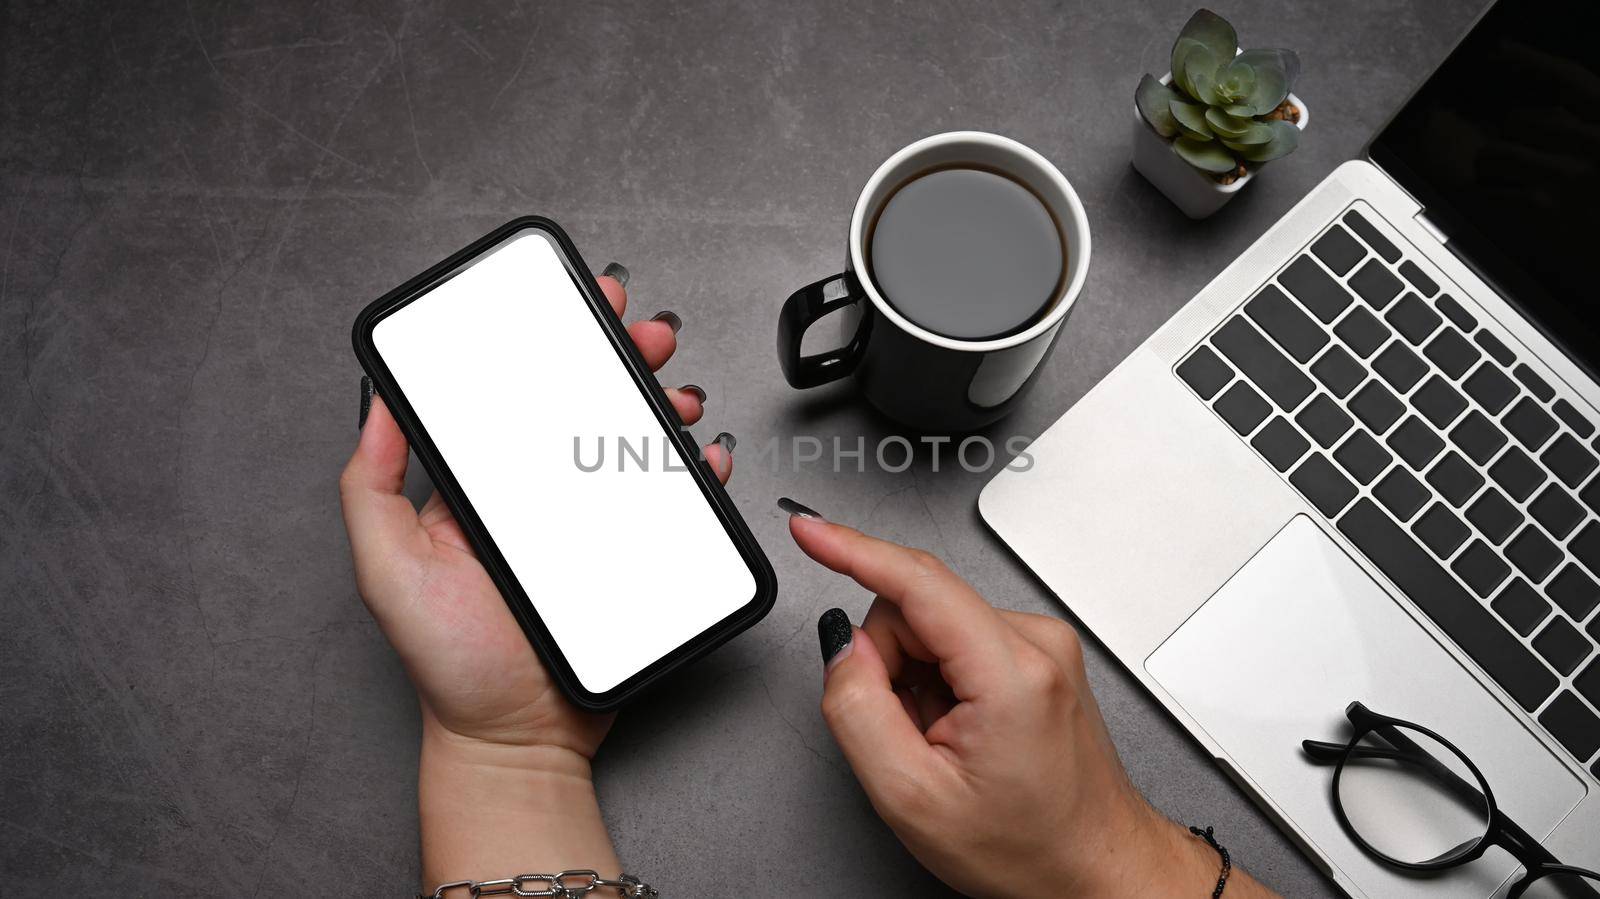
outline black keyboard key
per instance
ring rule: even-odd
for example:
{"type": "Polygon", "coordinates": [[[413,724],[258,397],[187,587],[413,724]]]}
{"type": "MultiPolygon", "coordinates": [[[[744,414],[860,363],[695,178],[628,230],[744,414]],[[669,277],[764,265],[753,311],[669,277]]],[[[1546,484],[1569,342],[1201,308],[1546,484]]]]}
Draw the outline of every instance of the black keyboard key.
{"type": "Polygon", "coordinates": [[[1408,293],[1385,314],[1384,319],[1412,345],[1420,345],[1442,324],[1442,318],[1433,308],[1414,293],[1408,293]]]}
{"type": "Polygon", "coordinates": [[[1533,648],[1560,674],[1567,675],[1573,672],[1590,653],[1592,648],[1581,632],[1560,615],[1554,616],[1532,641],[1533,648]]]}
{"type": "Polygon", "coordinates": [[[1600,576],[1600,523],[1590,522],[1581,529],[1568,544],[1568,548],[1588,569],[1592,573],[1600,576]]]}
{"type": "Polygon", "coordinates": [[[1560,562],[1563,556],[1561,550],[1547,539],[1537,528],[1528,525],[1505,548],[1506,556],[1532,583],[1542,582],[1560,562]]]}
{"type": "Polygon", "coordinates": [[[1478,323],[1475,317],[1464,308],[1461,304],[1448,294],[1444,294],[1437,299],[1436,306],[1448,319],[1464,332],[1469,333],[1475,329],[1478,323]]]}
{"type": "Polygon", "coordinates": [[[1508,438],[1498,426],[1476,410],[1470,411],[1450,432],[1450,438],[1467,456],[1480,465],[1486,464],[1508,442],[1508,438]]]}
{"type": "Polygon", "coordinates": [[[1463,382],[1463,388],[1475,401],[1492,415],[1497,415],[1517,396],[1518,388],[1499,368],[1486,361],[1463,382]]]}
{"type": "Polygon", "coordinates": [[[1289,480],[1323,515],[1332,519],[1357,495],[1357,488],[1346,478],[1320,453],[1312,453],[1290,476],[1289,480]]]}
{"type": "Polygon", "coordinates": [[[1464,338],[1454,328],[1446,327],[1437,334],[1424,350],[1424,354],[1436,364],[1450,379],[1458,379],[1470,369],[1481,357],[1481,352],[1464,338]]]}
{"type": "Polygon", "coordinates": [[[1525,519],[1522,512],[1494,488],[1490,487],[1477,498],[1467,510],[1467,519],[1496,545],[1503,543],[1525,519]]]}
{"type": "Polygon", "coordinates": [[[1492,357],[1503,366],[1509,366],[1515,361],[1515,355],[1503,342],[1487,331],[1481,331],[1474,336],[1474,340],[1492,357]]]}
{"type": "Polygon", "coordinates": [[[1375,260],[1370,260],[1348,278],[1348,285],[1372,307],[1380,310],[1386,307],[1399,293],[1403,285],[1383,264],[1375,260]]]}
{"type": "Polygon", "coordinates": [[[1301,255],[1278,275],[1278,282],[1324,324],[1330,323],[1352,302],[1349,292],[1312,260],[1310,256],[1301,255]]]}
{"type": "MultiPolygon", "coordinates": [[[[1359,499],[1338,522],[1339,530],[1452,640],[1526,710],[1536,709],[1557,686],[1557,679],[1476,600],[1463,589],[1439,563],[1367,498],[1359,499]]],[[[1483,564],[1482,555],[1504,569],[1504,565],[1485,544],[1476,541],[1462,554],[1474,556],[1473,565],[1483,564]]],[[[1478,577],[1480,583],[1489,579],[1487,570],[1478,577]]]]}
{"type": "Polygon", "coordinates": [[[1506,412],[1501,420],[1506,430],[1529,450],[1538,450],[1557,431],[1557,422],[1530,397],[1523,397],[1506,412]]]}
{"type": "Polygon", "coordinates": [[[1600,513],[1600,479],[1596,479],[1580,490],[1578,496],[1590,509],[1600,513]]]}
{"type": "Polygon", "coordinates": [[[1513,369],[1513,373],[1541,402],[1549,402],[1554,396],[1554,389],[1541,377],[1525,364],[1519,364],[1513,369]]]}
{"type": "Polygon", "coordinates": [[[1422,543],[1441,559],[1449,557],[1470,535],[1469,529],[1450,509],[1441,503],[1435,502],[1411,527],[1422,543]]]}
{"type": "Polygon", "coordinates": [[[1579,759],[1586,759],[1600,747],[1600,718],[1583,706],[1581,701],[1571,691],[1562,691],[1537,718],[1553,736],[1579,759]]]}
{"type": "Polygon", "coordinates": [[[1381,384],[1372,379],[1355,393],[1349,401],[1350,410],[1372,430],[1378,434],[1384,434],[1405,411],[1403,403],[1381,384]]]}
{"type": "Polygon", "coordinates": [[[1458,454],[1452,451],[1447,453],[1427,474],[1425,478],[1450,504],[1458,508],[1465,504],[1485,482],[1483,476],[1458,454]]]}
{"type": "Polygon", "coordinates": [[[1525,500],[1548,479],[1543,470],[1518,448],[1512,447],[1503,454],[1489,469],[1490,477],[1496,481],[1508,495],[1518,502],[1525,500]]]}
{"type": "Polygon", "coordinates": [[[1268,285],[1244,306],[1246,314],[1295,359],[1303,363],[1309,362],[1329,340],[1328,334],[1276,287],[1268,285]]]}
{"type": "Polygon", "coordinates": [[[1203,345],[1196,348],[1186,360],[1177,367],[1177,373],[1201,398],[1209,400],[1233,378],[1233,371],[1208,347],[1203,345]]]}
{"type": "Polygon", "coordinates": [[[1216,412],[1241,436],[1246,436],[1258,426],[1272,410],[1269,404],[1250,386],[1242,382],[1235,382],[1215,403],[1216,412]]]}
{"type": "Polygon", "coordinates": [[[1560,419],[1580,437],[1588,439],[1595,431],[1595,426],[1569,402],[1565,398],[1556,400],[1552,408],[1556,415],[1560,419]]]}
{"type": "Polygon", "coordinates": [[[1367,485],[1392,462],[1392,456],[1365,431],[1357,430],[1334,451],[1334,459],[1360,484],[1367,485]]]}
{"type": "Polygon", "coordinates": [[[1343,228],[1335,224],[1320,238],[1311,245],[1312,252],[1331,270],[1342,277],[1352,268],[1366,255],[1366,249],[1343,228]]]}
{"type": "Polygon", "coordinates": [[[1600,708],[1600,658],[1599,657],[1574,679],[1574,687],[1595,706],[1600,708]]]}
{"type": "Polygon", "coordinates": [[[1432,374],[1411,397],[1411,403],[1428,421],[1441,430],[1445,428],[1459,416],[1467,407],[1467,401],[1459,392],[1440,376],[1432,374]]]}
{"type": "Polygon", "coordinates": [[[1234,316],[1213,335],[1212,342],[1241,373],[1258,387],[1284,411],[1293,411],[1314,389],[1311,380],[1242,317],[1234,316]]]}
{"type": "Polygon", "coordinates": [[[1400,259],[1401,254],[1398,248],[1383,235],[1368,220],[1355,210],[1350,210],[1344,217],[1344,222],[1378,254],[1391,263],[1400,259]]]}
{"type": "Polygon", "coordinates": [[[1479,597],[1486,597],[1503,581],[1510,571],[1505,562],[1480,540],[1475,540],[1450,566],[1479,597]]]}
{"type": "Polygon", "coordinates": [[[1318,394],[1296,415],[1295,420],[1322,448],[1332,447],[1353,425],[1352,419],[1330,398],[1324,394],[1318,394]]]}
{"type": "Polygon", "coordinates": [[[1373,368],[1399,392],[1403,393],[1411,389],[1427,372],[1427,366],[1415,353],[1398,341],[1393,341],[1373,361],[1373,368]]]}
{"type": "Polygon", "coordinates": [[[1582,521],[1585,515],[1583,508],[1557,485],[1551,484],[1530,503],[1528,509],[1534,519],[1558,540],[1563,539],[1582,521]]]}
{"type": "Polygon", "coordinates": [[[1334,395],[1342,399],[1365,379],[1366,371],[1342,346],[1333,345],[1312,364],[1311,373],[1334,395]]]}
{"type": "Polygon", "coordinates": [[[1528,636],[1549,613],[1552,606],[1521,578],[1513,578],[1493,601],[1492,607],[1519,635],[1528,636]]]}
{"type": "Polygon", "coordinates": [[[1287,471],[1309,448],[1310,444],[1289,422],[1280,416],[1274,416],[1270,422],[1251,440],[1251,444],[1280,473],[1287,471]]]}
{"type": "Polygon", "coordinates": [[[1399,266],[1400,274],[1414,287],[1426,297],[1432,297],[1439,289],[1437,283],[1422,271],[1414,262],[1407,260],[1399,266]]]}
{"type": "Polygon", "coordinates": [[[1583,621],[1600,602],[1600,587],[1576,565],[1569,563],[1551,580],[1544,591],[1551,599],[1576,621],[1583,621]]]}
{"type": "Polygon", "coordinates": [[[1395,465],[1377,484],[1373,489],[1373,495],[1402,522],[1409,521],[1422,507],[1430,497],[1428,492],[1419,481],[1403,468],[1395,465]]]}
{"type": "Polygon", "coordinates": [[[1363,307],[1356,306],[1334,327],[1335,334],[1361,358],[1368,358],[1387,341],[1391,333],[1372,313],[1363,307]]]}
{"type": "Polygon", "coordinates": [[[1415,416],[1409,416],[1386,440],[1387,445],[1411,467],[1419,471],[1426,467],[1439,453],[1444,447],[1444,442],[1434,431],[1415,416]]]}
{"type": "Polygon", "coordinates": [[[1600,463],[1586,446],[1568,434],[1563,433],[1553,441],[1541,454],[1540,458],[1556,477],[1569,487],[1577,488],[1600,463]]]}

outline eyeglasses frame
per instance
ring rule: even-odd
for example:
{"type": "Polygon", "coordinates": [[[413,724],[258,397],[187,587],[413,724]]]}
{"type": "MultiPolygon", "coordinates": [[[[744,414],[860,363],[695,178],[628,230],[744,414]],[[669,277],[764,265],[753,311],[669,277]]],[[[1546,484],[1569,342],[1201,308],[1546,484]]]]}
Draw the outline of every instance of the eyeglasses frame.
{"type": "Polygon", "coordinates": [[[1354,729],[1351,739],[1343,744],[1308,739],[1302,742],[1302,750],[1317,764],[1336,764],[1330,792],[1335,814],[1343,830],[1363,851],[1386,864],[1408,871],[1434,872],[1462,866],[1481,857],[1495,845],[1511,854],[1524,869],[1524,874],[1509,890],[1505,899],[1518,899],[1536,881],[1556,874],[1592,878],[1596,892],[1600,894],[1600,873],[1559,862],[1546,848],[1500,808],[1484,775],[1472,760],[1452,742],[1431,729],[1417,723],[1374,712],[1358,700],[1346,706],[1346,715],[1354,729]],[[1418,755],[1429,761],[1446,786],[1458,793],[1479,793],[1487,805],[1488,819],[1485,834],[1472,844],[1441,858],[1423,862],[1409,862],[1393,858],[1370,844],[1350,822],[1339,796],[1339,783],[1346,763],[1354,756],[1406,758],[1416,761],[1418,755]],[[1424,734],[1456,754],[1478,782],[1471,785],[1395,728],[1405,728],[1424,734]],[[1395,748],[1360,746],[1362,740],[1374,733],[1395,748]]]}

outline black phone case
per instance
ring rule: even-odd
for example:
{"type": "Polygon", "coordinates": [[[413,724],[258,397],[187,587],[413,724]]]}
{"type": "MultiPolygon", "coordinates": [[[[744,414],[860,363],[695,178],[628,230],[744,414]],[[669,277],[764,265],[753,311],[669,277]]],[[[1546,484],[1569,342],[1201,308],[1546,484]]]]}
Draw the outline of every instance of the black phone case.
{"type": "Polygon", "coordinates": [[[570,239],[554,221],[538,216],[524,216],[508,222],[368,305],[356,318],[352,336],[355,353],[444,500],[448,504],[521,627],[562,691],[578,706],[595,712],[613,709],[675,669],[707,653],[760,620],[774,604],[778,585],[771,565],[699,449],[689,439],[667,397],[632,342],[570,239]],[[581,686],[562,650],[546,628],[525,590],[512,572],[371,341],[376,323],[448,278],[471,261],[523,229],[537,229],[554,238],[568,268],[590,308],[659,421],[665,436],[674,442],[729,537],[745,561],[757,585],[754,597],[738,610],[610,690],[594,694],[581,686]]]}

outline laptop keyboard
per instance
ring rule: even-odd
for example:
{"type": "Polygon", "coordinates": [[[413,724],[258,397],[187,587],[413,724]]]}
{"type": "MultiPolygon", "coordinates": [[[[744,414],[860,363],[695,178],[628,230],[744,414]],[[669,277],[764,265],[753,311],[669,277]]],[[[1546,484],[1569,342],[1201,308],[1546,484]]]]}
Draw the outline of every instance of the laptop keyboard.
{"type": "Polygon", "coordinates": [[[1600,442],[1593,421],[1513,351],[1363,214],[1353,208],[1329,226],[1179,363],[1175,373],[1550,734],[1600,778],[1600,476],[1600,442]]]}

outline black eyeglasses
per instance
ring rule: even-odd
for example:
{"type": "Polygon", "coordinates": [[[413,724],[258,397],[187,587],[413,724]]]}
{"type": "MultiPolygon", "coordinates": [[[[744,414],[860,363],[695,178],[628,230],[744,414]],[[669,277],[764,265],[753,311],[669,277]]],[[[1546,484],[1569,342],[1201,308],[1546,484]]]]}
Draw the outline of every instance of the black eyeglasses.
{"type": "Polygon", "coordinates": [[[1317,763],[1336,764],[1331,788],[1336,816],[1348,835],[1367,853],[1396,868],[1419,872],[1436,871],[1464,865],[1481,857],[1493,845],[1508,851],[1527,871],[1509,890],[1506,899],[1518,899],[1534,884],[1558,897],[1600,897],[1600,873],[1560,863],[1535,839],[1500,810],[1480,770],[1457,747],[1430,729],[1414,723],[1378,714],[1355,701],[1345,711],[1355,731],[1347,745],[1306,739],[1301,745],[1308,756],[1317,763]]]}

